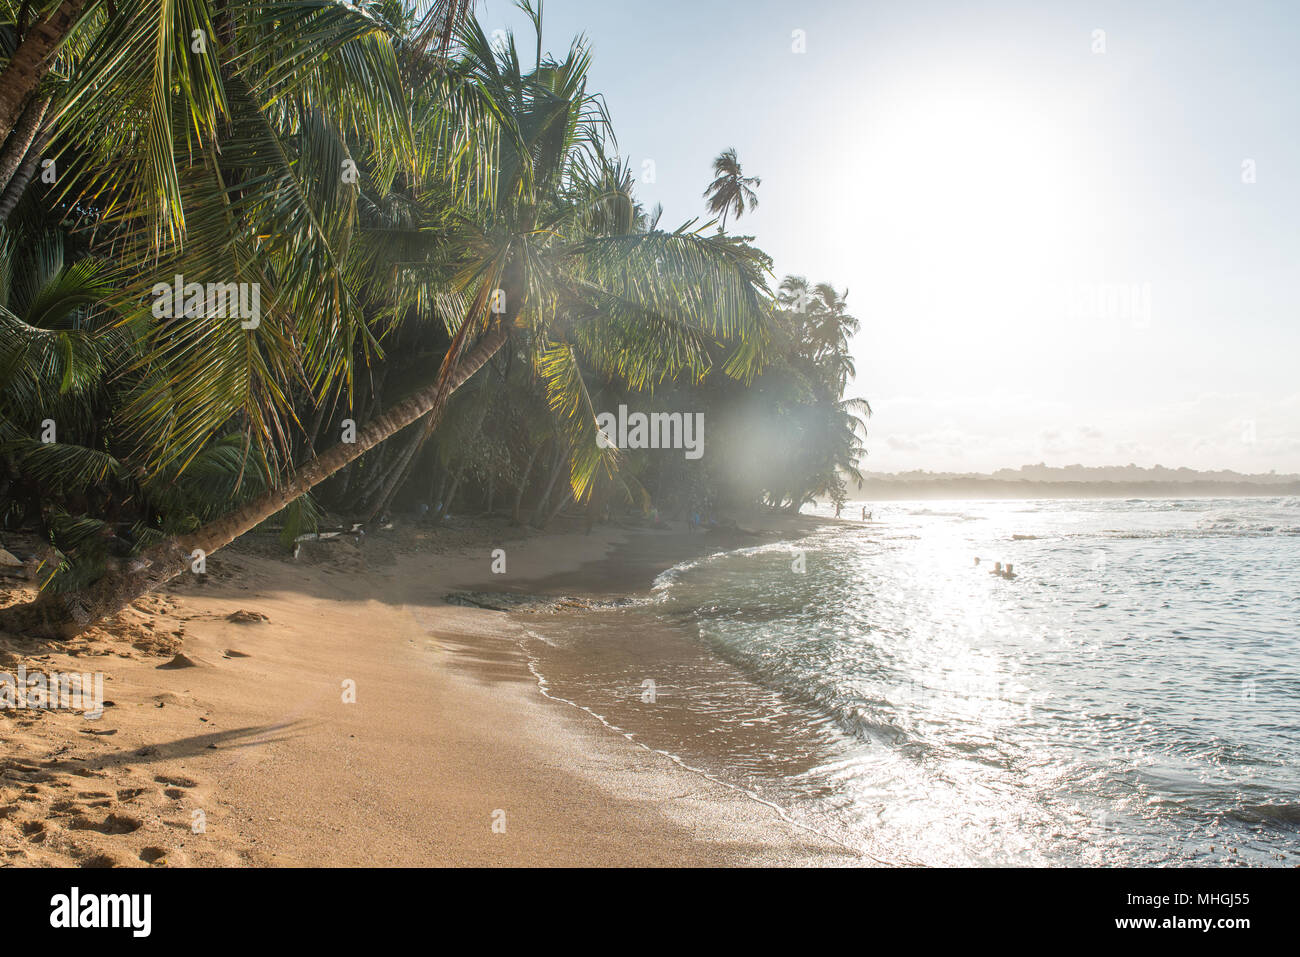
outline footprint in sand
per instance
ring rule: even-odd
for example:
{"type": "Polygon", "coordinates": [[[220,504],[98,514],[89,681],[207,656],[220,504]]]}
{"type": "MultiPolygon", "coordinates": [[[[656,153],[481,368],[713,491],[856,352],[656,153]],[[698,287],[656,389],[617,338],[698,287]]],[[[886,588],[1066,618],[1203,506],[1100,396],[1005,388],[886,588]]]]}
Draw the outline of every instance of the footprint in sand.
{"type": "Polygon", "coordinates": [[[22,823],[21,828],[23,834],[33,843],[42,843],[45,839],[47,835],[47,827],[45,822],[40,820],[30,820],[22,823]]]}
{"type": "Polygon", "coordinates": [[[169,852],[163,848],[154,846],[149,846],[141,849],[139,856],[140,860],[152,865],[163,866],[167,864],[167,856],[169,852]]]}
{"type": "Polygon", "coordinates": [[[103,820],[97,822],[83,816],[74,820],[72,827],[78,830],[93,830],[103,834],[114,835],[129,834],[143,826],[143,821],[130,815],[111,813],[103,820]]]}

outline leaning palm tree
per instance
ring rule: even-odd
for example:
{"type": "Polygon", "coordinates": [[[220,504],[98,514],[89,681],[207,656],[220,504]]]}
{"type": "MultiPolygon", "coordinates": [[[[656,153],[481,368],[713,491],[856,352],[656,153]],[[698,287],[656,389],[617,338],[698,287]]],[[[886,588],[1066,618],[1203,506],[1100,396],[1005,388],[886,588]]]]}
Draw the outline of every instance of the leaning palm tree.
{"type": "Polygon", "coordinates": [[[727,216],[733,212],[738,219],[748,210],[758,207],[758,199],[753,187],[761,186],[761,179],[756,177],[745,177],[735,149],[730,148],[717,155],[713,164],[715,179],[704,193],[710,213],[722,216],[721,228],[725,231],[727,216]]]}
{"type": "MultiPolygon", "coordinates": [[[[563,59],[539,58],[531,69],[524,69],[512,38],[495,49],[476,22],[469,23],[461,36],[464,52],[453,73],[491,103],[493,159],[489,186],[442,230],[422,229],[417,220],[446,201],[448,186],[439,176],[430,176],[427,195],[413,194],[417,226],[361,236],[343,252],[338,223],[350,221],[354,193],[334,187],[309,190],[311,222],[300,222],[289,197],[298,166],[333,161],[303,153],[295,168],[248,179],[240,210],[250,218],[270,216],[292,235],[308,235],[279,258],[250,242],[242,253],[245,265],[266,260],[264,273],[290,289],[304,287],[283,277],[299,268],[324,277],[335,288],[326,304],[339,316],[352,304],[385,296],[384,315],[415,313],[447,324],[451,342],[433,379],[359,428],[354,441],[341,443],[303,463],[273,489],[192,532],[167,538],[141,552],[131,564],[74,593],[44,594],[36,602],[0,613],[0,627],[64,635],[81,630],[188,569],[197,552],[207,556],[272,516],[390,436],[420,420],[434,426],[450,398],[512,338],[519,343],[547,383],[550,406],[565,424],[573,495],[582,497],[600,469],[612,469],[614,450],[601,449],[579,358],[637,388],[676,376],[702,377],[711,366],[709,346],[723,340],[734,345],[723,371],[746,379],[762,364],[767,338],[767,257],[741,241],[684,226],[674,231],[648,230],[625,187],[629,178],[611,174],[604,148],[612,141],[603,102],[586,90],[589,52],[577,41],[563,59]],[[342,265],[316,264],[327,253],[345,255],[342,265]],[[434,303],[463,302],[463,311],[450,315],[434,303]]],[[[172,326],[150,360],[195,375],[219,391],[236,384],[222,366],[249,362],[242,354],[211,353],[210,323],[172,326]]],[[[196,396],[180,413],[184,443],[198,439],[202,423],[215,430],[230,413],[196,396]]],[[[411,134],[414,147],[439,151],[448,119],[434,110],[411,134]]],[[[219,215],[193,221],[213,234],[200,245],[205,254],[227,256],[219,215]]],[[[156,430],[175,420],[161,392],[144,403],[143,418],[156,430]]],[[[330,353],[350,343],[328,323],[319,327],[330,353]]],[[[341,364],[327,355],[314,357],[310,367],[322,378],[341,364]]],[[[269,351],[294,330],[267,331],[269,351]]],[[[533,17],[540,51],[541,16],[526,2],[521,5],[533,17]]],[[[255,135],[271,146],[265,123],[253,122],[255,135]]],[[[473,152],[455,148],[453,166],[473,152]]],[[[308,341],[309,358],[322,346],[308,341]]]]}

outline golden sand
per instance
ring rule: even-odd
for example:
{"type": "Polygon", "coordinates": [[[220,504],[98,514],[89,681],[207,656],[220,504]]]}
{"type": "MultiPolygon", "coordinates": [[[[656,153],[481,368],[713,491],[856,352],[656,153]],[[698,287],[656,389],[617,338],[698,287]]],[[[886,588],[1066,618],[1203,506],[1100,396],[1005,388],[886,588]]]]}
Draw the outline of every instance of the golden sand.
{"type": "Polygon", "coordinates": [[[639,747],[577,709],[541,695],[518,641],[520,627],[506,613],[443,603],[444,594],[489,581],[493,547],[506,549],[510,586],[598,561],[617,544],[651,543],[661,551],[686,533],[609,528],[541,534],[482,523],[468,532],[395,532],[400,548],[375,541],[322,543],[293,561],[246,543],[211,558],[209,576],[144,599],[117,619],[66,645],[40,644],[0,635],[0,671],[103,671],[109,705],[97,722],[67,711],[0,710],[0,860],[11,865],[108,866],[372,865],[593,865],[842,864],[859,862],[836,845],[787,823],[770,807],[639,747]]]}

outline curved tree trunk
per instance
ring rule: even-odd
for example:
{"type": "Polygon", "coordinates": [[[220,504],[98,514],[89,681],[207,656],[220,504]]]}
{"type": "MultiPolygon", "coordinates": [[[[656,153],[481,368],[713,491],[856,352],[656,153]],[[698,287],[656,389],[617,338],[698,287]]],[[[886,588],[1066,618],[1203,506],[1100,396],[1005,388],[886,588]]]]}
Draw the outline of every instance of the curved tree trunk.
{"type": "Polygon", "coordinates": [[[63,594],[44,594],[32,603],[0,610],[0,629],[60,638],[75,635],[190,568],[196,550],[207,557],[273,515],[388,437],[429,413],[438,419],[450,395],[476,372],[506,343],[508,322],[502,321],[494,326],[467,352],[455,359],[458,344],[454,343],[435,382],[395,404],[357,431],[355,443],[340,443],[303,465],[292,479],[190,534],[170,538],[146,550],[129,562],[126,570],[105,575],[86,589],[63,594]]]}
{"type": "Polygon", "coordinates": [[[7,138],[14,129],[28,101],[50,69],[54,54],[81,17],[88,0],[63,0],[49,16],[27,32],[0,76],[0,140],[7,138]]]}

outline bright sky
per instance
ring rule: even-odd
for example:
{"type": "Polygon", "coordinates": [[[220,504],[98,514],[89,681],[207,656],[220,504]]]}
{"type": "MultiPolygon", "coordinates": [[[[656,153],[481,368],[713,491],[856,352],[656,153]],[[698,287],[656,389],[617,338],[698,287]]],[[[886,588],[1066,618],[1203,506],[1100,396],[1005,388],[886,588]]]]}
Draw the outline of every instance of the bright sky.
{"type": "MultiPolygon", "coordinates": [[[[760,209],[729,227],[748,233],[775,258],[777,276],[795,272],[845,288],[864,329],[853,345],[859,375],[848,391],[872,401],[868,470],[983,471],[1033,462],[1300,471],[1300,4],[1289,2],[1032,2],[1028,0],[863,3],[858,0],[546,0],[546,46],[561,53],[574,33],[585,33],[594,48],[593,87],[606,95],[623,155],[654,177],[638,189],[647,206],[662,202],[668,226],[701,214],[713,155],[734,145],[748,175],[761,176],[760,209]]],[[[485,29],[528,29],[508,0],[479,0],[485,29]]]]}

